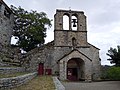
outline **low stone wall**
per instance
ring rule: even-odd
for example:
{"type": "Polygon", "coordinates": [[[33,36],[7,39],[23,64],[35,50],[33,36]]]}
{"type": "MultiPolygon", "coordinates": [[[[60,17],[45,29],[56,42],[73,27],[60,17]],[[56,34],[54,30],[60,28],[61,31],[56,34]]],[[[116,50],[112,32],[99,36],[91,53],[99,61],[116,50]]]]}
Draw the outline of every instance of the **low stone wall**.
{"type": "Polygon", "coordinates": [[[3,63],[0,61],[0,65],[1,67],[8,66],[10,65],[3,63]]]}
{"type": "Polygon", "coordinates": [[[10,74],[20,72],[25,72],[25,69],[21,67],[0,67],[0,74],[10,74]]]}
{"type": "Polygon", "coordinates": [[[55,84],[56,89],[54,90],[65,90],[65,88],[62,84],[57,78],[58,77],[53,77],[53,80],[55,84]]]}
{"type": "Polygon", "coordinates": [[[8,78],[4,78],[0,79],[0,90],[7,90],[5,89],[9,90],[7,89],[12,88],[18,86],[19,86],[34,78],[36,75],[37,77],[37,72],[33,72],[35,73],[31,73],[20,76],[16,77],[8,78]]]}

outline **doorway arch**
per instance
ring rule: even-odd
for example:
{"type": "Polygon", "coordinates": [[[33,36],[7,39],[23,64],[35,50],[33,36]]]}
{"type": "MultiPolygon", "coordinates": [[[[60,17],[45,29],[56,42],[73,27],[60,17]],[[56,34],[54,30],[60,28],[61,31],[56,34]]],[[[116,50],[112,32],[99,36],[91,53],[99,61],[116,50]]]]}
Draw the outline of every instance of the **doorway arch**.
{"type": "Polygon", "coordinates": [[[74,58],[70,59],[67,63],[67,79],[71,81],[75,81],[82,80],[83,82],[84,79],[84,75],[85,77],[84,73],[85,69],[84,71],[84,65],[85,65],[83,60],[79,58],[74,58]]]}

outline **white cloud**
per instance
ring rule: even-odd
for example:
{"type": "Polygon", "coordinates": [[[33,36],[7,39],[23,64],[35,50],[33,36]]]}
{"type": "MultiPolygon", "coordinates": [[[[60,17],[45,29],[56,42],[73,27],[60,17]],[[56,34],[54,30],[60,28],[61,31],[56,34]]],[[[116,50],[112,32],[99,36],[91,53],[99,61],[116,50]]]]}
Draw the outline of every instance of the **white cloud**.
{"type": "Polygon", "coordinates": [[[111,30],[111,33],[119,34],[118,36],[120,36],[120,28],[120,24],[119,24],[111,30]]]}

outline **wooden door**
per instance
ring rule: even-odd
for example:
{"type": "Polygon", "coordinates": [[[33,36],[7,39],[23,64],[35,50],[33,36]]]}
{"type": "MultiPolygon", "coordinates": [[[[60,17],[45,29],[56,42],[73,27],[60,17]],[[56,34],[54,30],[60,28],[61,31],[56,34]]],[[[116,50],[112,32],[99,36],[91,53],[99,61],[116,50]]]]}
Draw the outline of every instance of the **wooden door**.
{"type": "Polygon", "coordinates": [[[67,71],[67,78],[68,80],[72,80],[72,71],[73,73],[72,69],[68,68],[67,71]]]}
{"type": "Polygon", "coordinates": [[[67,79],[72,81],[76,81],[77,79],[77,69],[75,68],[68,68],[67,71],[67,79]]]}
{"type": "Polygon", "coordinates": [[[42,63],[40,63],[38,69],[38,73],[39,75],[43,75],[44,73],[44,64],[42,63]]]}
{"type": "Polygon", "coordinates": [[[45,69],[45,74],[47,75],[51,75],[52,71],[51,69],[45,69]]]}

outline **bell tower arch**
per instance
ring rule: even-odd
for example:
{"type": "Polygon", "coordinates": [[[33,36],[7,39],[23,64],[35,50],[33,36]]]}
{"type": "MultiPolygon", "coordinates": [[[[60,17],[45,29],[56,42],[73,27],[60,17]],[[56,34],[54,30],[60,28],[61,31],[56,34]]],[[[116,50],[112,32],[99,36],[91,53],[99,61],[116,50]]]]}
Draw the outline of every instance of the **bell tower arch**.
{"type": "Polygon", "coordinates": [[[84,47],[88,46],[87,41],[87,35],[86,16],[85,16],[83,11],[79,11],[63,10],[56,10],[56,13],[54,17],[54,34],[55,46],[58,47],[75,47],[73,46],[80,47],[84,47]],[[65,25],[68,25],[68,29],[67,30],[62,27],[66,26],[63,24],[65,24],[64,22],[64,18],[62,18],[66,15],[68,18],[68,24],[65,25]],[[73,37],[76,42],[76,45],[73,45],[73,37]]]}

